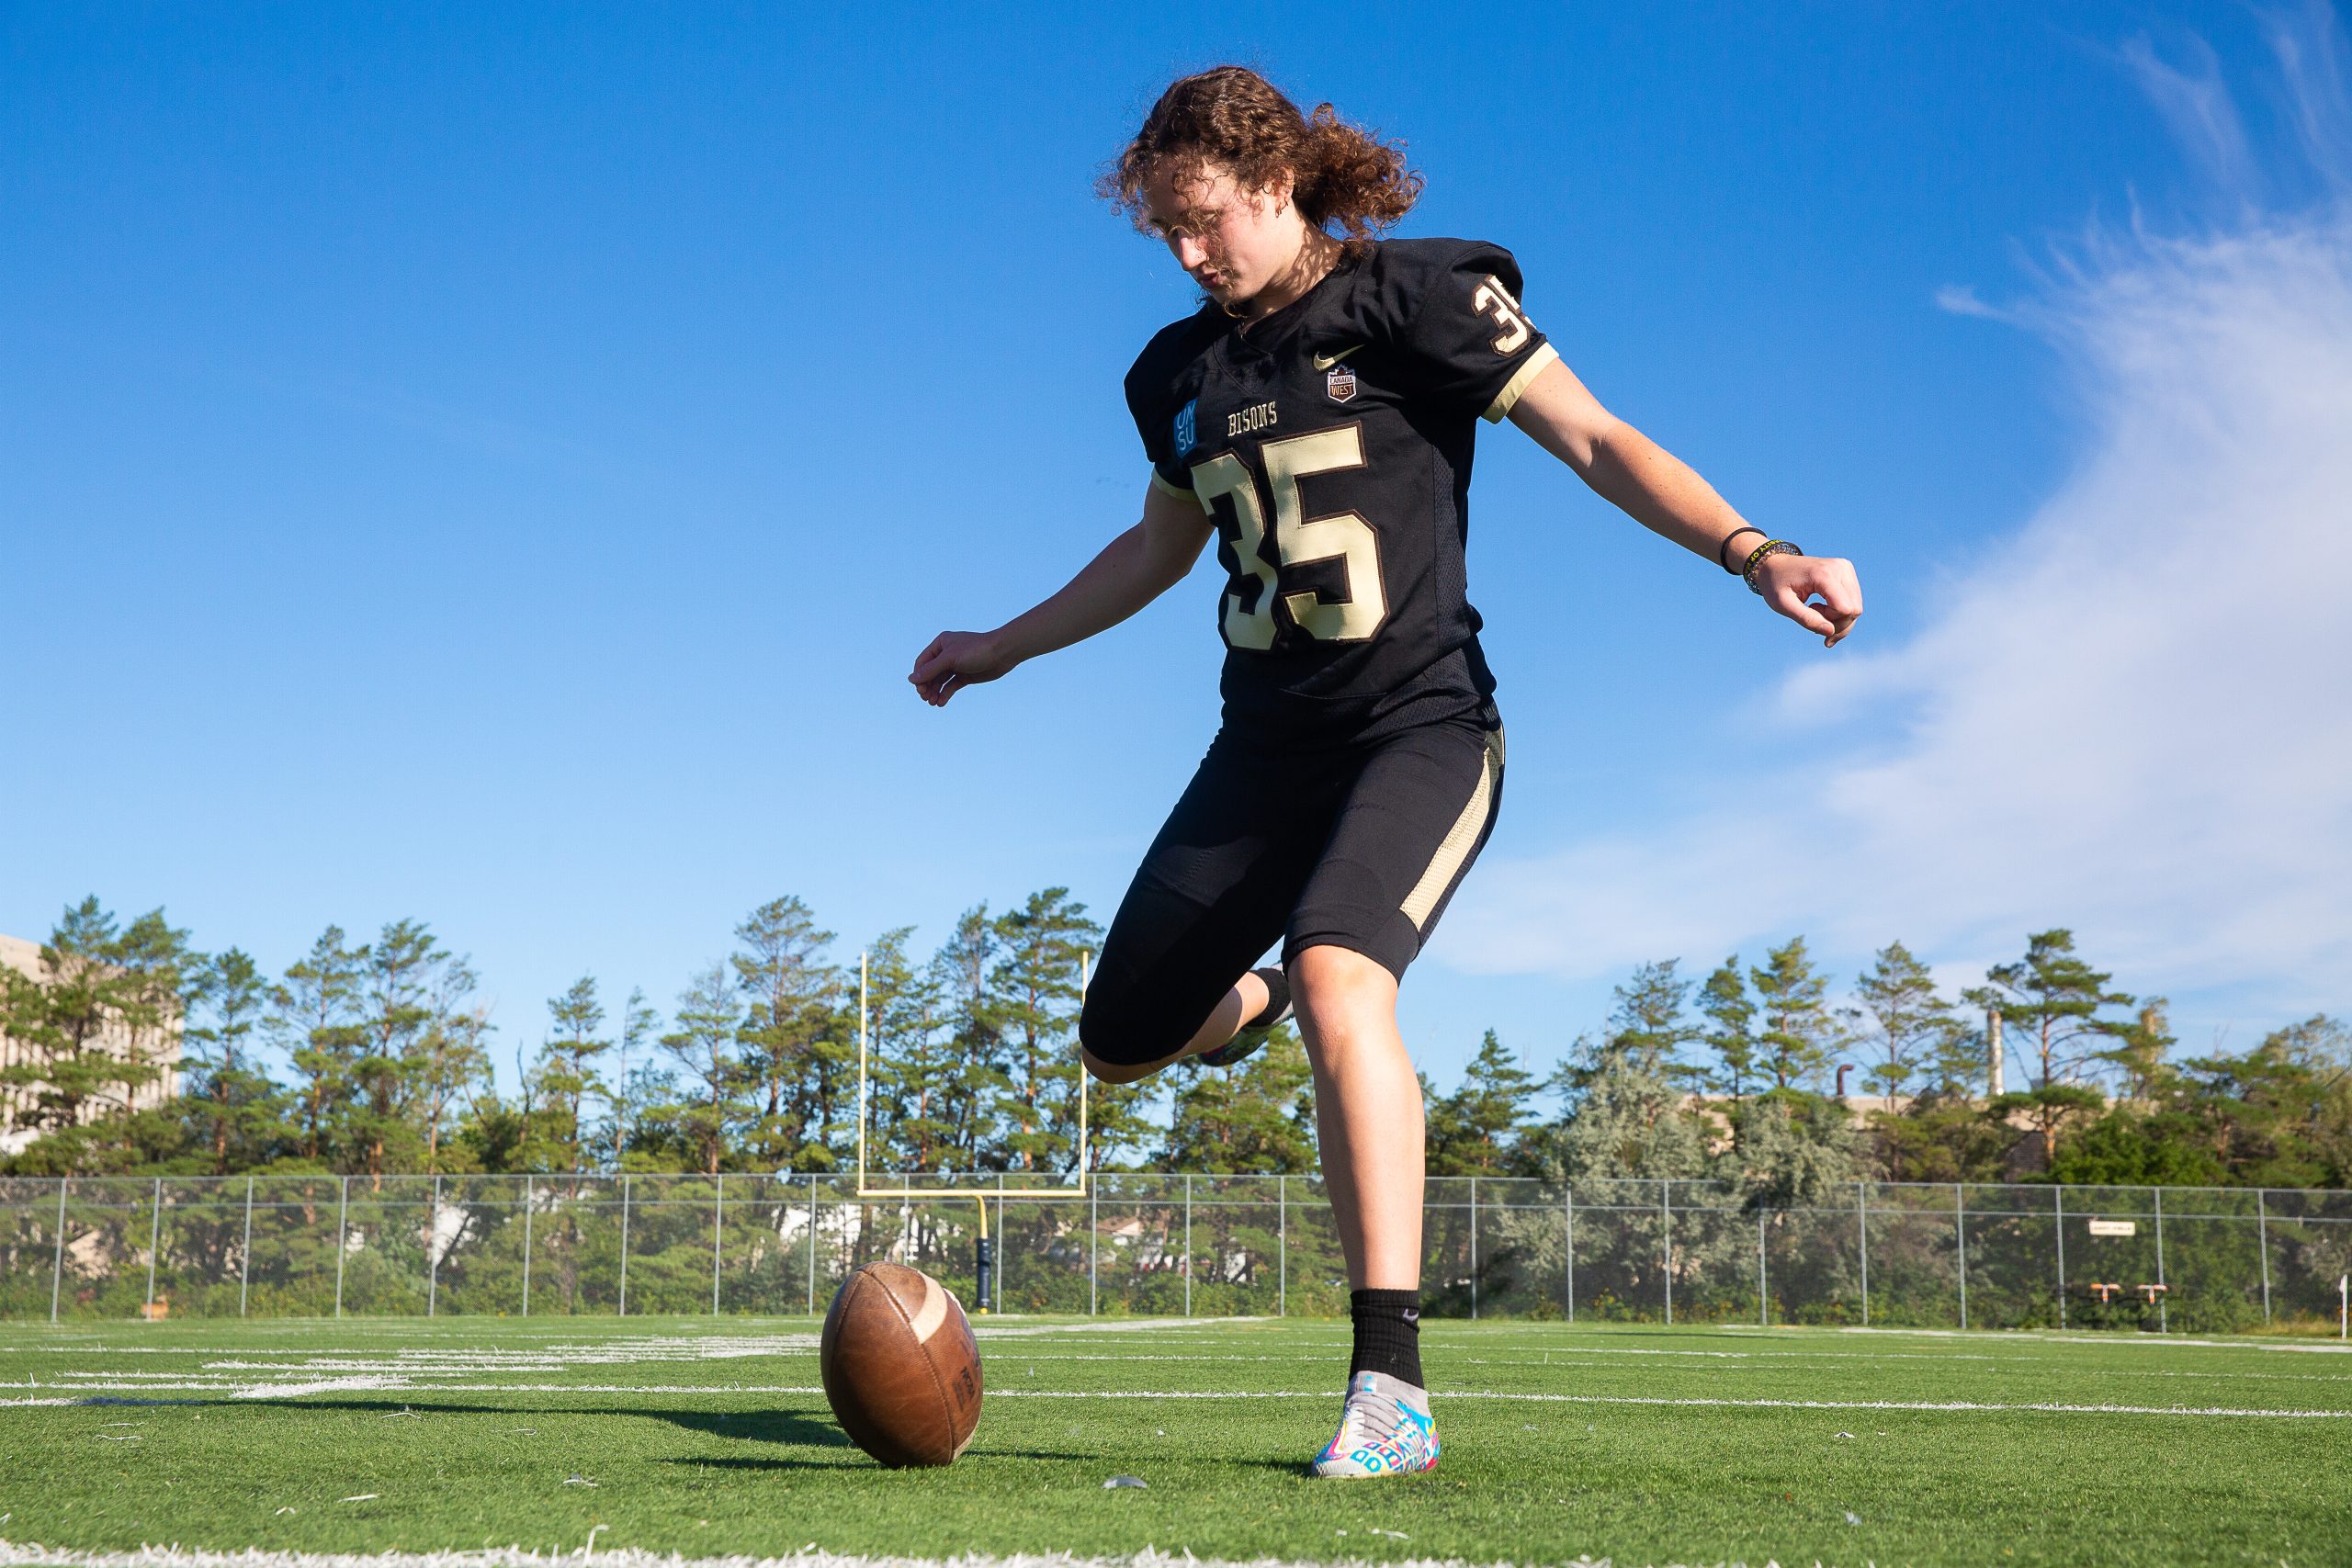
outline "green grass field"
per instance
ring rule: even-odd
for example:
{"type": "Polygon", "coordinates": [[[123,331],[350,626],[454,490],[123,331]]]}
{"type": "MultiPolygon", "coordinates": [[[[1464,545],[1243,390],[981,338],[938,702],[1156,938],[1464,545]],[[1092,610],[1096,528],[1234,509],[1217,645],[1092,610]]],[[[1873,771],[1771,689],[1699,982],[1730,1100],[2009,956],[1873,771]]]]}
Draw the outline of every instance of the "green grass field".
{"type": "Polygon", "coordinates": [[[1423,1335],[1445,1456],[1433,1476],[1349,1484],[1310,1482],[1301,1465],[1329,1432],[1344,1367],[1345,1326],[1329,1322],[1132,1322],[1012,1319],[981,1322],[989,1396],[976,1441],[949,1471],[887,1472],[844,1444],[818,1390],[814,1326],[808,1319],[290,1322],[0,1327],[0,1540],[60,1548],[181,1547],[350,1552],[519,1547],[574,1555],[587,1543],[699,1557],[826,1552],[896,1556],[1159,1551],[1218,1559],[1805,1563],[2352,1563],[2352,1358],[2329,1342],[1431,1322],[1423,1335]],[[1142,1478],[1145,1489],[1104,1489],[1114,1474],[1142,1478]]]}

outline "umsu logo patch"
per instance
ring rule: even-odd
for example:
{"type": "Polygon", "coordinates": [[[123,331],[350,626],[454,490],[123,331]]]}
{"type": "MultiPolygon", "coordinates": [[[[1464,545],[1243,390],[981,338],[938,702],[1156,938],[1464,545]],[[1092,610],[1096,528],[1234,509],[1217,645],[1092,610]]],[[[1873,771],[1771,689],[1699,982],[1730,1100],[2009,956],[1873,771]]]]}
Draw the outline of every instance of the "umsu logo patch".
{"type": "Polygon", "coordinates": [[[1181,457],[1197,445],[1196,423],[1197,399],[1186,403],[1177,413],[1173,422],[1173,449],[1176,456],[1181,457]]]}

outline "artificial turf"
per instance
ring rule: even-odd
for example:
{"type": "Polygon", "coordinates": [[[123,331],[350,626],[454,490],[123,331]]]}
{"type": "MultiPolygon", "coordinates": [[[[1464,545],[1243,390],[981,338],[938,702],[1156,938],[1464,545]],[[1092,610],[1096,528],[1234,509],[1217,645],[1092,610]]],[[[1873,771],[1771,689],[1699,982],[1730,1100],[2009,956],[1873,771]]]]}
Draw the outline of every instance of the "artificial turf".
{"type": "Polygon", "coordinates": [[[946,1471],[885,1472],[844,1444],[818,1393],[814,1324],[805,1319],[473,1320],[0,1326],[0,1540],[77,1548],[185,1547],[369,1552],[518,1546],[575,1554],[586,1542],[703,1556],[822,1551],[893,1556],[1159,1551],[1216,1558],[1659,1562],[2352,1564],[2352,1356],[2313,1342],[1431,1321],[1422,1337],[1445,1451],[1434,1475],[1353,1483],[1313,1483],[1301,1465],[1329,1433],[1344,1370],[1344,1326],[1296,1320],[1141,1324],[1013,1318],[981,1323],[989,1399],[972,1448],[946,1471]]]}

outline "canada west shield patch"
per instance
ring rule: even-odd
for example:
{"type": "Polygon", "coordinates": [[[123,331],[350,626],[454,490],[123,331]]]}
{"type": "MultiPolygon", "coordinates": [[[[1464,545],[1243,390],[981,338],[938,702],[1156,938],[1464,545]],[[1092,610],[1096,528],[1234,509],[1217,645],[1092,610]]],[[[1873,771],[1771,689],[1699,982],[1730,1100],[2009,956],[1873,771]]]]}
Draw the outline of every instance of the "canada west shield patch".
{"type": "Polygon", "coordinates": [[[1331,366],[1327,372],[1327,395],[1332,401],[1342,404],[1351,401],[1358,390],[1357,377],[1352,368],[1343,364],[1331,366]]]}

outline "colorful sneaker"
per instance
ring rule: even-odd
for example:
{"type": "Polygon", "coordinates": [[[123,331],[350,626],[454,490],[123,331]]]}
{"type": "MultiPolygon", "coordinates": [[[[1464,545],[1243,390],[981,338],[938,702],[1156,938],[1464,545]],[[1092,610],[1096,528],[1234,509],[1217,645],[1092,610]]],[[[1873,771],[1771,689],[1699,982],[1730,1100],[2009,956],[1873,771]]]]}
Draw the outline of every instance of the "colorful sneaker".
{"type": "Polygon", "coordinates": [[[1435,1467],[1441,1452],[1426,1391],[1386,1374],[1362,1371],[1351,1382],[1338,1432],[1312,1463],[1312,1473],[1318,1478],[1365,1478],[1378,1475],[1428,1472],[1435,1467]]]}
{"type": "Polygon", "coordinates": [[[1270,1001],[1258,1014],[1244,1022],[1231,1041],[1210,1051],[1197,1054],[1191,1059],[1195,1065],[1220,1067],[1232,1066],[1263,1047],[1272,1028],[1288,1020],[1294,1011],[1284,970],[1272,965],[1252,971],[1268,987],[1270,1001]]]}

